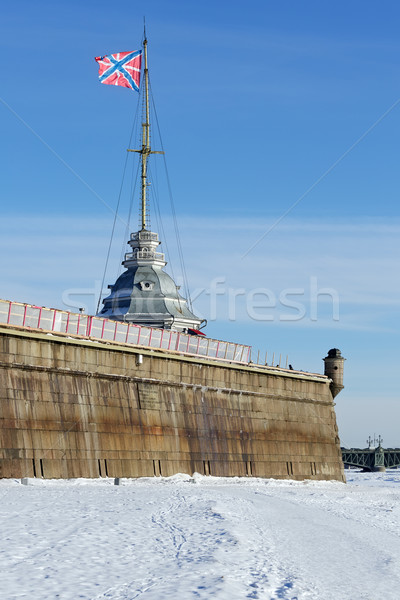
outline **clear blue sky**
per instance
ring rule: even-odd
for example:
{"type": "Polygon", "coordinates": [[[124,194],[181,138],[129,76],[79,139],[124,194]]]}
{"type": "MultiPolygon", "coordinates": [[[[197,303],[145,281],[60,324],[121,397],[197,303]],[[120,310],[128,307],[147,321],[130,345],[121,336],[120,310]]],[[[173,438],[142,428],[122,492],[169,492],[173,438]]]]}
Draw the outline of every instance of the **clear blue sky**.
{"type": "MultiPolygon", "coordinates": [[[[286,355],[297,369],[323,371],[322,359],[330,347],[339,347],[346,357],[344,390],[337,398],[337,412],[342,443],[362,446],[369,434],[381,433],[385,445],[400,445],[398,373],[400,361],[399,342],[399,188],[400,74],[400,8],[395,1],[311,2],[228,2],[148,1],[142,5],[121,0],[116,8],[103,1],[11,2],[3,8],[0,35],[3,68],[0,110],[1,135],[2,261],[0,297],[63,308],[72,300],[94,311],[93,291],[101,280],[112,221],[111,207],[116,205],[137,99],[135,92],[99,84],[94,56],[139,48],[146,13],[151,78],[180,226],[191,290],[198,296],[194,307],[209,320],[209,336],[240,341],[275,356],[286,355]],[[300,312],[282,304],[278,297],[286,295],[302,304],[305,313],[302,319],[287,320],[300,312]],[[265,302],[265,290],[276,299],[273,307],[261,306],[249,314],[249,300],[265,302]],[[207,292],[218,278],[224,280],[214,308],[207,292]],[[316,320],[310,301],[315,285],[319,291],[329,288],[330,295],[318,296],[316,320]],[[334,314],[331,297],[338,299],[339,316],[334,314]],[[269,232],[243,259],[254,242],[269,232]]],[[[160,206],[171,253],[169,268],[179,278],[167,196],[161,185],[160,206]]],[[[114,282],[124,241],[124,225],[119,224],[106,283],[114,282]]],[[[130,200],[122,195],[121,214],[125,220],[130,200]]]]}

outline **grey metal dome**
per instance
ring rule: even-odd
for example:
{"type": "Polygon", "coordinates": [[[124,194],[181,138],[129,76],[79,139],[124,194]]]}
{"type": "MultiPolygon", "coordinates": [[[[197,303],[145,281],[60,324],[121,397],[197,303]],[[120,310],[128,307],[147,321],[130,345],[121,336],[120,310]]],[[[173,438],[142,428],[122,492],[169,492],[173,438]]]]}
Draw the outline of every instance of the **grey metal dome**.
{"type": "Polygon", "coordinates": [[[166,264],[164,254],[156,251],[160,243],[157,233],[143,230],[131,234],[128,244],[132,247],[132,252],[125,255],[125,259],[122,264],[127,269],[116,281],[114,285],[109,285],[110,295],[103,300],[103,308],[97,316],[148,326],[179,330],[198,329],[203,321],[189,310],[186,299],[179,294],[179,288],[168,274],[163,269],[166,264]]]}

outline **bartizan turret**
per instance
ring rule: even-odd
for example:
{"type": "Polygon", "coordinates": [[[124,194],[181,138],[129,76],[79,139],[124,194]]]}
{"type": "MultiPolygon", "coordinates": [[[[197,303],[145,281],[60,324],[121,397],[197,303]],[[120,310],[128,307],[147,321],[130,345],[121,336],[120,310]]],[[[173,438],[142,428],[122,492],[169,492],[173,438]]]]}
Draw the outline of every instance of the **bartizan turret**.
{"type": "Polygon", "coordinates": [[[325,369],[324,371],[325,375],[331,379],[330,387],[333,398],[344,388],[343,381],[344,361],[346,360],[341,356],[341,352],[338,348],[333,348],[328,351],[328,355],[323,359],[325,364],[325,369]]]}

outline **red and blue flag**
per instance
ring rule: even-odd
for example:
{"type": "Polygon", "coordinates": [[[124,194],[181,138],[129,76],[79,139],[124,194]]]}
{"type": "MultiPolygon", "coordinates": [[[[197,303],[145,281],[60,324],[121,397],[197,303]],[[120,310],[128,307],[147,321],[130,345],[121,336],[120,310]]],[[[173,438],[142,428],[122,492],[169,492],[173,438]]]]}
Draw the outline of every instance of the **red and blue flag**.
{"type": "Polygon", "coordinates": [[[139,91],[141,66],[142,54],[142,50],[129,52],[122,52],[102,57],[95,58],[99,66],[99,79],[101,83],[126,87],[139,91]]]}

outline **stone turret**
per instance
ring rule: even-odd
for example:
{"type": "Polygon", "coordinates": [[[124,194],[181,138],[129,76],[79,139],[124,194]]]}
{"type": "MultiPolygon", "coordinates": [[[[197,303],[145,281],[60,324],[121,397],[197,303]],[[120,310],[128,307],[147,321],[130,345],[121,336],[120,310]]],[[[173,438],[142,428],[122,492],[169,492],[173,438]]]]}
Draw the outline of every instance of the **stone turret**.
{"type": "Polygon", "coordinates": [[[346,359],[341,356],[341,351],[336,348],[328,350],[328,356],[324,358],[325,367],[324,371],[325,375],[331,379],[330,387],[333,398],[344,388],[343,381],[344,362],[346,359]]]}

